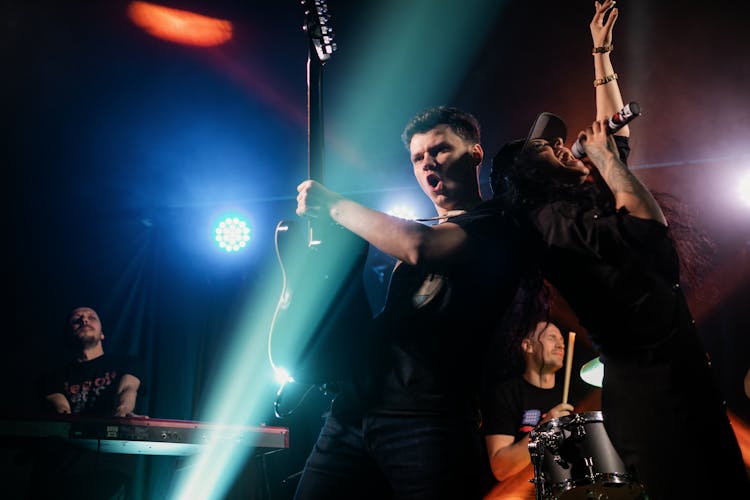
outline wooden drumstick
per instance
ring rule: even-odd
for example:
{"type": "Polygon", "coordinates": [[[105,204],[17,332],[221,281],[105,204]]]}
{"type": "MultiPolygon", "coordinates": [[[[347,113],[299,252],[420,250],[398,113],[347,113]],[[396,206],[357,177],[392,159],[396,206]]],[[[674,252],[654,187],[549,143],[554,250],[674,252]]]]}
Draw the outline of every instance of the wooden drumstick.
{"type": "Polygon", "coordinates": [[[576,333],[571,331],[569,334],[569,340],[567,348],[567,353],[565,371],[564,385],[563,390],[563,398],[562,403],[565,404],[568,402],[568,397],[572,364],[573,356],[573,352],[576,333]]]}

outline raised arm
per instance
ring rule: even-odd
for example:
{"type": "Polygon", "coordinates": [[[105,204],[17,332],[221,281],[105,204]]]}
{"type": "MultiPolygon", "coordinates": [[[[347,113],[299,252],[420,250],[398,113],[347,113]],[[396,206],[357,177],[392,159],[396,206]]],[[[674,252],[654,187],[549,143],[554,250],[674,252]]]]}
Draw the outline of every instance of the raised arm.
{"type": "Polygon", "coordinates": [[[465,248],[467,237],[466,233],[460,226],[449,222],[432,226],[398,218],[366,207],[329,190],[315,181],[307,180],[298,186],[298,200],[297,215],[309,217],[329,217],[335,222],[356,234],[384,252],[406,263],[414,265],[436,263],[455,255],[465,248]]]}
{"type": "MultiPolygon", "coordinates": [[[[613,28],[618,16],[619,12],[615,5],[615,0],[606,0],[602,3],[595,1],[595,13],[590,24],[593,46],[592,52],[594,61],[594,81],[596,100],[597,120],[602,120],[610,117],[622,108],[624,104],[610,56],[613,48],[613,28]]],[[[614,134],[629,137],[629,126],[624,126],[614,134]]]]}
{"type": "Polygon", "coordinates": [[[617,208],[626,208],[630,214],[638,218],[654,220],[666,226],[667,222],[661,209],[651,193],[620,159],[614,139],[606,132],[605,120],[595,122],[578,136],[588,157],[596,167],[614,195],[617,208]]]}

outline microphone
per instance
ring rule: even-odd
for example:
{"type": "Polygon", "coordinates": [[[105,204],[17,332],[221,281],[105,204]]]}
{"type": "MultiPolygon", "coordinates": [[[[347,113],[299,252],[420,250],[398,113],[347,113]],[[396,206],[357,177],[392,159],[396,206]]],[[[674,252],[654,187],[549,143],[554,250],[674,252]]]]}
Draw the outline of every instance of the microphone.
{"type": "MultiPolygon", "coordinates": [[[[612,134],[626,125],[641,114],[639,103],[633,101],[624,106],[622,109],[606,120],[606,129],[608,134],[612,134]]],[[[576,140],[571,149],[571,151],[576,158],[580,159],[586,156],[586,154],[580,141],[576,140]]]]}

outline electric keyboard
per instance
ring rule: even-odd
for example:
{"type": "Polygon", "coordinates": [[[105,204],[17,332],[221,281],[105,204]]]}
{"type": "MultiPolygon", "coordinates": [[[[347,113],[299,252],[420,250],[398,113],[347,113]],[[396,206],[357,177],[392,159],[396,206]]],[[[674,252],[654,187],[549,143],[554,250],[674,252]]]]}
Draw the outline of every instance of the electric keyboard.
{"type": "Polygon", "coordinates": [[[192,455],[209,446],[256,448],[263,451],[289,448],[289,429],[284,427],[231,425],[194,421],[148,418],[105,418],[76,415],[56,415],[51,416],[24,418],[0,417],[0,439],[10,442],[32,439],[56,439],[104,453],[159,455],[192,455]]]}

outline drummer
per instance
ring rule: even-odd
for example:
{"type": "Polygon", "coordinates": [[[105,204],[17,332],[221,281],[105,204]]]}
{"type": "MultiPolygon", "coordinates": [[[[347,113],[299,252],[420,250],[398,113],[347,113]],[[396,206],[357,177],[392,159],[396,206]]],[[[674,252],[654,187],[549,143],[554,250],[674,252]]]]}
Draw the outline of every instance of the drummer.
{"type": "MultiPolygon", "coordinates": [[[[577,409],[568,402],[563,402],[564,384],[561,376],[559,381],[555,374],[564,366],[566,346],[564,337],[558,326],[547,320],[538,321],[514,349],[521,372],[489,388],[485,395],[483,411],[483,425],[487,450],[493,475],[500,483],[487,498],[509,498],[508,485],[514,485],[514,498],[535,498],[534,485],[528,481],[533,478],[533,469],[529,450],[530,432],[537,426],[553,419],[568,416],[577,409]],[[516,492],[516,485],[524,491],[516,492]]],[[[583,390],[574,385],[570,400],[584,403],[583,390]]]]}

